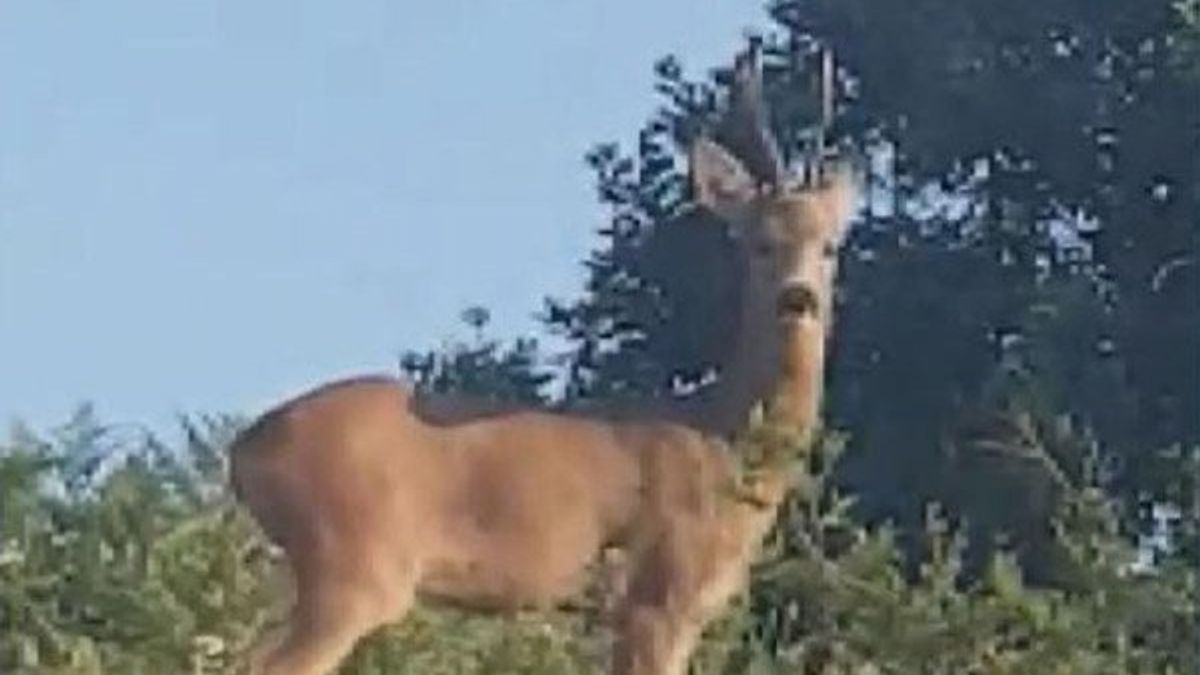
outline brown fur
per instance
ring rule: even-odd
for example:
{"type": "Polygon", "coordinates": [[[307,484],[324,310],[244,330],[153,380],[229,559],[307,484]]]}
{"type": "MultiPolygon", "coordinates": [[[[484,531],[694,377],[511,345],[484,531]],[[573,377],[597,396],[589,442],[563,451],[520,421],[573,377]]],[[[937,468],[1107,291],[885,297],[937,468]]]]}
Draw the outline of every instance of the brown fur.
{"type": "Polygon", "coordinates": [[[416,599],[484,610],[551,606],[579,592],[601,550],[619,546],[623,575],[615,591],[613,672],[623,675],[681,675],[704,626],[744,584],[748,566],[790,484],[785,469],[766,473],[746,488],[756,493],[753,501],[731,497],[737,477],[735,460],[723,440],[696,429],[740,425],[751,405],[763,401],[779,420],[806,433],[816,426],[835,263],[832,257],[854,193],[844,176],[825,188],[792,191],[776,184],[766,193],[722,147],[700,140],[691,157],[697,200],[729,220],[748,261],[737,340],[719,386],[697,411],[705,424],[687,425],[658,421],[615,421],[548,411],[467,409],[452,400],[419,401],[402,383],[386,377],[357,378],[323,386],[269,411],[239,437],[231,451],[232,479],[237,495],[292,564],[298,595],[285,638],[257,666],[270,675],[320,675],[333,671],[359,638],[380,625],[401,619],[416,599]]]}

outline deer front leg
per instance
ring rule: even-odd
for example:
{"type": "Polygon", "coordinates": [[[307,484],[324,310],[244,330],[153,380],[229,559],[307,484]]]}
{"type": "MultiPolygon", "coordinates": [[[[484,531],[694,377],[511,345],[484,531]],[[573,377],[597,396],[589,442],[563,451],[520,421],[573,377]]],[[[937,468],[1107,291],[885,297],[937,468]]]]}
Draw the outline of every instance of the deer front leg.
{"type": "Polygon", "coordinates": [[[687,639],[687,631],[678,616],[673,615],[669,608],[653,605],[644,604],[621,607],[617,620],[612,670],[613,675],[684,675],[695,639],[687,639]]]}
{"type": "Polygon", "coordinates": [[[740,546],[728,547],[722,538],[729,533],[722,531],[715,519],[689,519],[679,522],[646,551],[630,561],[628,588],[615,612],[615,638],[612,671],[614,675],[685,675],[690,658],[699,641],[705,626],[725,608],[730,598],[743,587],[746,559],[740,546]]]}

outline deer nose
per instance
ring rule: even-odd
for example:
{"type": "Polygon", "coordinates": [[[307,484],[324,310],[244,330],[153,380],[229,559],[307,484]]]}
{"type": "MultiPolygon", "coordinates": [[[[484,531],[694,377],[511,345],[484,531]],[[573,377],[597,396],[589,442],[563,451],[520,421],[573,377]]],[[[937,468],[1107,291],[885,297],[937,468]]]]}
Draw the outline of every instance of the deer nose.
{"type": "Polygon", "coordinates": [[[815,317],[819,308],[819,303],[816,293],[808,283],[791,283],[783,288],[777,300],[777,310],[780,317],[787,319],[799,319],[811,316],[815,317]]]}

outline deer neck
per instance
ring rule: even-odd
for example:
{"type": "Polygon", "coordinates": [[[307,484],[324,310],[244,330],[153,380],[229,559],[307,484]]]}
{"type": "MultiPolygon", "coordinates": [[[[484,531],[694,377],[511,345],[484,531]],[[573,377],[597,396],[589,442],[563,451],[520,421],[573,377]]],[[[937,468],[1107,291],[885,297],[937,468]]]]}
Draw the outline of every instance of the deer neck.
{"type": "Polygon", "coordinates": [[[775,312],[772,295],[749,288],[743,294],[735,338],[720,366],[717,380],[701,392],[693,406],[693,417],[698,425],[725,436],[731,436],[744,429],[753,410],[760,405],[770,412],[773,420],[808,437],[818,425],[826,350],[827,328],[822,321],[809,318],[785,325],[773,319],[775,312]]]}
{"type": "Polygon", "coordinates": [[[826,357],[826,327],[818,321],[805,319],[787,329],[788,338],[781,343],[779,358],[780,368],[764,404],[773,422],[780,424],[800,435],[802,442],[808,443],[820,425],[820,418],[826,357]]]}
{"type": "MultiPolygon", "coordinates": [[[[799,436],[799,443],[809,443],[818,427],[823,388],[827,328],[823,322],[813,319],[803,319],[787,325],[773,321],[767,324],[757,318],[774,315],[773,307],[760,306],[764,293],[743,299],[739,328],[716,381],[702,392],[692,404],[691,415],[695,425],[707,431],[730,437],[745,429],[754,409],[761,405],[773,424],[780,425],[799,436]]],[[[792,468],[790,459],[782,458],[777,461],[769,461],[759,468],[755,499],[766,506],[779,505],[791,487],[792,468]]]]}

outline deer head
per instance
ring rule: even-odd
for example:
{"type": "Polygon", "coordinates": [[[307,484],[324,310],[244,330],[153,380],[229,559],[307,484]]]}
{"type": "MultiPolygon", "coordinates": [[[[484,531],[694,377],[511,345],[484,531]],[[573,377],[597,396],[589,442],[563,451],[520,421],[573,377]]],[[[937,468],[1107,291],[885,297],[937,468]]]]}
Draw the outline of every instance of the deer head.
{"type": "Polygon", "coordinates": [[[730,107],[721,134],[733,148],[701,136],[692,145],[689,159],[694,202],[726,221],[746,271],[742,286],[739,331],[725,370],[718,415],[727,427],[740,428],[750,407],[762,402],[779,420],[804,430],[813,429],[817,419],[825,339],[832,324],[833,291],[838,251],[846,224],[854,209],[857,190],[849,165],[790,174],[785,167],[763,111],[761,75],[752,50],[735,68],[730,107]]]}

